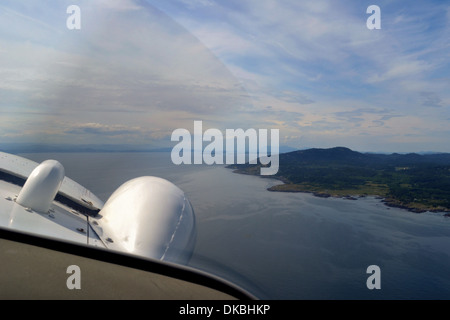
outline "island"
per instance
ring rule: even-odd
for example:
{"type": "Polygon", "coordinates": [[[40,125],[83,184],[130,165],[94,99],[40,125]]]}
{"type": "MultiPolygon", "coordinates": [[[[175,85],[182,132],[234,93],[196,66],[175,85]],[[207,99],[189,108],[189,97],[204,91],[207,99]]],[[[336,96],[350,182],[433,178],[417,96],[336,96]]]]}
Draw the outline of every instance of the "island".
{"type": "MultiPolygon", "coordinates": [[[[337,147],[325,149],[315,148],[284,153],[279,155],[279,172],[273,176],[260,176],[278,179],[284,183],[267,188],[269,191],[284,192],[302,192],[311,193],[319,197],[339,197],[355,201],[358,197],[375,196],[382,200],[387,206],[402,208],[417,213],[429,211],[434,212],[443,212],[446,216],[450,216],[450,153],[419,154],[415,153],[401,154],[361,153],[345,147],[337,147]]],[[[239,174],[259,175],[262,164],[258,160],[257,164],[235,164],[226,166],[239,174]]]]}

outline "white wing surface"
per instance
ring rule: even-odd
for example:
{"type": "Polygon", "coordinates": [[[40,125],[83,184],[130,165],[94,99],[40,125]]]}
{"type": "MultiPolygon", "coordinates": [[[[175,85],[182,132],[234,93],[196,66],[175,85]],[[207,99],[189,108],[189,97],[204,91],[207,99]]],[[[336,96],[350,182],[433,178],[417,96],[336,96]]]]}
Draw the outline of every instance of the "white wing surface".
{"type": "Polygon", "coordinates": [[[54,160],[46,160],[40,164],[16,155],[0,153],[0,227],[48,237],[92,245],[139,256],[183,264],[187,264],[192,254],[195,245],[196,235],[195,215],[190,203],[183,191],[169,181],[155,177],[141,177],[128,181],[115,191],[105,204],[91,192],[76,182],[66,177],[63,165],[54,160]]]}
{"type": "MultiPolygon", "coordinates": [[[[59,193],[63,196],[79,204],[80,205],[92,210],[99,210],[103,207],[104,203],[90,191],[68,177],[65,177],[60,188],[59,193]]],[[[33,161],[16,155],[0,152],[0,171],[4,172],[22,179],[26,180],[34,169],[39,165],[38,163],[33,161]]]]}

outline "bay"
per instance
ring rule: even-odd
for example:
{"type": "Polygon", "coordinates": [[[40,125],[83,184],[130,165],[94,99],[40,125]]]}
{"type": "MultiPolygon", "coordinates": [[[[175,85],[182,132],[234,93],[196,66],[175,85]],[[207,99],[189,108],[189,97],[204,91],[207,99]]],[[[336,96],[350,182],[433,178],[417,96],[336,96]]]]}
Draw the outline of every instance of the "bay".
{"type": "Polygon", "coordinates": [[[49,159],[59,160],[65,168],[66,175],[89,189],[104,201],[123,183],[133,178],[148,175],[162,177],[176,184],[186,193],[192,204],[196,214],[198,233],[197,244],[190,265],[217,275],[236,283],[263,299],[450,299],[450,219],[438,213],[415,214],[401,209],[387,207],[374,197],[361,198],[356,201],[332,198],[317,198],[310,194],[269,192],[265,189],[280,182],[276,180],[236,174],[222,166],[190,165],[177,166],[172,164],[169,153],[156,153],[35,153],[21,155],[39,162],[49,159]],[[368,277],[367,268],[372,265],[380,266],[381,273],[381,290],[369,290],[366,285],[368,277]]]}

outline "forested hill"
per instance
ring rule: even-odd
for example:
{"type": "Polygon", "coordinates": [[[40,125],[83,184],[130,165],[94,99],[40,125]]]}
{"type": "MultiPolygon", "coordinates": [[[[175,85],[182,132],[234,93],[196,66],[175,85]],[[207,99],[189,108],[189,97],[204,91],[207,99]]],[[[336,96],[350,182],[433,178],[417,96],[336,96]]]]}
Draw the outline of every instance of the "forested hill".
{"type": "Polygon", "coordinates": [[[343,165],[353,165],[362,166],[366,165],[371,166],[375,165],[380,166],[393,166],[416,165],[422,164],[445,165],[450,165],[450,153],[441,153],[421,155],[416,153],[402,154],[395,153],[391,154],[360,153],[344,147],[334,147],[336,148],[324,149],[311,149],[295,151],[283,154],[280,155],[280,163],[291,164],[310,164],[319,163],[343,165]]]}
{"type": "MultiPolygon", "coordinates": [[[[377,154],[356,152],[344,147],[336,147],[328,149],[314,149],[302,150],[281,154],[280,159],[279,170],[275,177],[285,182],[285,184],[270,188],[271,191],[300,192],[312,192],[319,196],[379,195],[384,198],[388,205],[404,207],[414,211],[450,211],[450,153],[420,155],[415,153],[407,154],[377,154]]],[[[228,165],[239,173],[259,175],[261,164],[228,165]]]]}

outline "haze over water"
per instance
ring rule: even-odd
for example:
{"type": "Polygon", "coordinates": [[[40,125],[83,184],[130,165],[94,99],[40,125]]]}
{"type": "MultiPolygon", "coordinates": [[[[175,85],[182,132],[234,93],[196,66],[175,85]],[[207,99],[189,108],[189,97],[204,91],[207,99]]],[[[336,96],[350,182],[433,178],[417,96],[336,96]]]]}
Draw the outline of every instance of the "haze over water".
{"type": "Polygon", "coordinates": [[[221,276],[238,284],[261,298],[280,299],[450,299],[450,219],[438,213],[415,214],[401,209],[389,208],[373,197],[361,198],[356,201],[331,198],[318,198],[309,194],[269,192],[266,188],[279,182],[275,180],[236,174],[222,166],[191,165],[177,166],[172,164],[169,153],[59,153],[49,154],[37,153],[21,155],[39,162],[48,159],[59,160],[65,168],[66,175],[89,189],[104,201],[123,183],[133,178],[146,175],[158,176],[169,180],[184,190],[191,202],[196,213],[198,233],[197,245],[190,265],[221,276]],[[365,272],[369,265],[378,265],[381,270],[381,290],[369,290],[365,284],[370,275],[365,272]]]}

